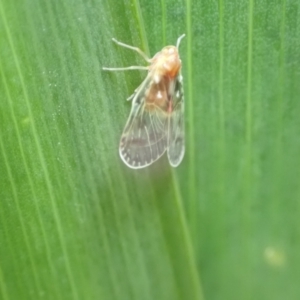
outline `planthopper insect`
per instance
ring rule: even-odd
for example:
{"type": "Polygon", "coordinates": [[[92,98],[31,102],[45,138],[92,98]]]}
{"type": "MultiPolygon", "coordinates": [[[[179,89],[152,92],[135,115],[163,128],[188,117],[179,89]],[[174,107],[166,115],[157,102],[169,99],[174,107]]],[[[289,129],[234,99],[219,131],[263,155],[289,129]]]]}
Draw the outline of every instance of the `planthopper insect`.
{"type": "Polygon", "coordinates": [[[150,65],[145,67],[141,66],[134,66],[119,68],[109,68],[103,67],[103,70],[112,71],[137,70],[147,70],[148,73],[145,79],[141,84],[127,100],[132,100],[132,106],[130,114],[122,134],[119,147],[119,153],[121,158],[128,167],[135,169],[147,167],[157,160],[167,151],[168,158],[171,166],[176,167],[179,165],[183,158],[185,150],[184,133],[184,108],[183,87],[181,71],[181,62],[178,51],[179,45],[182,39],[186,35],[182,34],[177,40],[176,46],[166,46],[152,58],[150,58],[138,48],[120,42],[115,39],[112,39],[116,44],[135,51],[141,55],[150,65]]]}

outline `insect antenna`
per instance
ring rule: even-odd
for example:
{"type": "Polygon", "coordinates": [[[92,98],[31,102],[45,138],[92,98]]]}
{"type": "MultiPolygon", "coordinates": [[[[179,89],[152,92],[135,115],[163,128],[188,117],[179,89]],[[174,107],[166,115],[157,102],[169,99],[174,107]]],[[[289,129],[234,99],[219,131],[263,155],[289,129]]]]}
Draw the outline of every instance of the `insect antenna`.
{"type": "MultiPolygon", "coordinates": [[[[113,43],[114,42],[118,45],[131,50],[135,51],[143,57],[146,61],[150,63],[151,61],[144,52],[143,52],[137,47],[131,46],[124,43],[120,42],[114,38],[112,38],[113,43]]],[[[130,67],[113,68],[109,68],[105,67],[101,68],[106,71],[117,71],[136,70],[147,70],[150,68],[146,66],[128,66],[130,67]]]]}
{"type": "Polygon", "coordinates": [[[178,50],[181,41],[185,36],[185,34],[182,34],[177,40],[176,47],[178,50]]]}
{"type": "Polygon", "coordinates": [[[142,50],[137,47],[132,46],[124,43],[120,42],[114,38],[112,38],[112,39],[116,44],[125,48],[127,48],[131,50],[135,51],[143,57],[147,62],[151,62],[151,60],[142,50]]]}

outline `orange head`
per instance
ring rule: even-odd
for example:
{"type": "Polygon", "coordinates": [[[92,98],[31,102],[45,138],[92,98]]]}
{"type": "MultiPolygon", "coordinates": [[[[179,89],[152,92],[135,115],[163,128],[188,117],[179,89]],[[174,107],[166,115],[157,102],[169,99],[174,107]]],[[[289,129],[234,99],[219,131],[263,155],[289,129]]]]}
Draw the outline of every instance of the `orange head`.
{"type": "Polygon", "coordinates": [[[177,76],[179,71],[181,67],[181,60],[180,60],[178,51],[177,47],[173,46],[166,46],[151,59],[151,64],[149,68],[149,72],[152,72],[155,80],[156,79],[156,77],[158,82],[161,77],[168,77],[172,79],[177,76]]]}

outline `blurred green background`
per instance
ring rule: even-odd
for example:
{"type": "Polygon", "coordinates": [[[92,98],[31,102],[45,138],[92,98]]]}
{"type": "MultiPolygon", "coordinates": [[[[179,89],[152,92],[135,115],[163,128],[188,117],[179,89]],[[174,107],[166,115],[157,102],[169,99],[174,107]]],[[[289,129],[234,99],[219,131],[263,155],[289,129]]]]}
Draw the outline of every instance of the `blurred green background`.
{"type": "Polygon", "coordinates": [[[24,1],[0,0],[0,300],[38,299],[171,300],[180,299],[263,300],[300,299],[300,117],[300,2],[296,0],[210,0],[163,0],[159,1],[131,0],[110,1],[106,0],[24,1]],[[186,154],[181,166],[172,170],[165,156],[148,169],[133,171],[124,165],[118,154],[119,139],[130,110],[130,103],[124,101],[145,77],[145,72],[136,71],[115,73],[103,72],[102,66],[116,67],[145,64],[137,54],[112,44],[111,37],[139,47],[152,56],[165,45],[174,44],[181,33],[187,34],[180,47],[185,89],[186,154]]]}

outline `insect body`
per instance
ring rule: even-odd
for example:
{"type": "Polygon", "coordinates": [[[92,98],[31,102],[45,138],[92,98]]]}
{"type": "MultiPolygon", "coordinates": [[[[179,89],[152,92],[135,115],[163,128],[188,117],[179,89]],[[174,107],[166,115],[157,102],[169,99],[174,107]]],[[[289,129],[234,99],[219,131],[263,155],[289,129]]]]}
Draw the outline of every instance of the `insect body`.
{"type": "Polygon", "coordinates": [[[138,66],[134,66],[122,68],[102,68],[105,70],[111,71],[134,70],[148,70],[147,77],[128,100],[132,100],[132,106],[131,111],[120,140],[119,152],[122,159],[127,166],[134,169],[142,168],[150,165],[163,155],[166,150],[171,166],[175,167],[179,165],[183,158],[185,149],[184,138],[184,106],[181,70],[181,62],[178,51],[179,46],[181,39],[186,35],[183,35],[178,38],[176,46],[166,46],[152,58],[150,59],[138,48],[127,45],[112,39],[119,45],[137,51],[150,65],[146,67],[138,66]]]}

